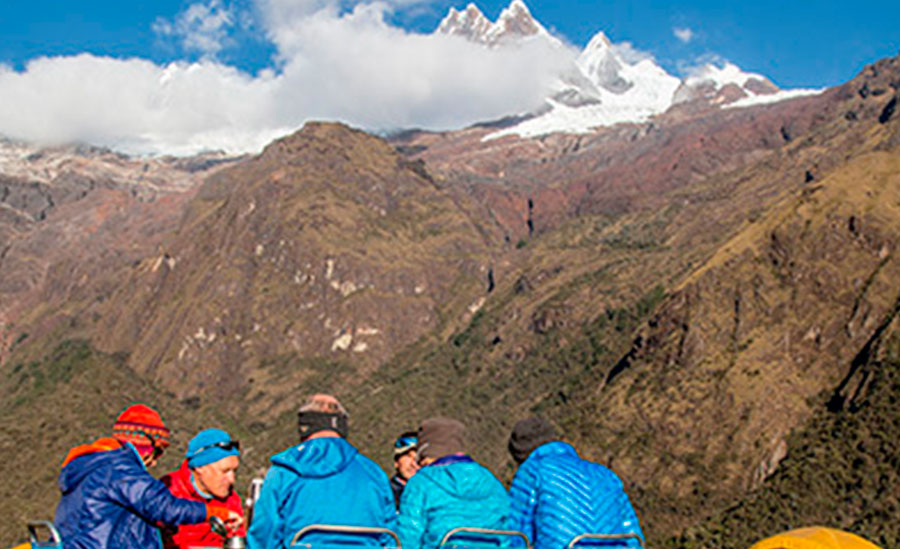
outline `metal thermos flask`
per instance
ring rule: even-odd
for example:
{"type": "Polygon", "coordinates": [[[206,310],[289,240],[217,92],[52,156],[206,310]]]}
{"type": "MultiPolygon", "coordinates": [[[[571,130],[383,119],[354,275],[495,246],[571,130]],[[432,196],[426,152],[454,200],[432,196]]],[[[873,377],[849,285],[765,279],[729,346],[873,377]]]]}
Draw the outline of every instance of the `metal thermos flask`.
{"type": "Polygon", "coordinates": [[[225,549],[246,549],[246,543],[244,537],[231,537],[227,538],[223,547],[225,549]]]}

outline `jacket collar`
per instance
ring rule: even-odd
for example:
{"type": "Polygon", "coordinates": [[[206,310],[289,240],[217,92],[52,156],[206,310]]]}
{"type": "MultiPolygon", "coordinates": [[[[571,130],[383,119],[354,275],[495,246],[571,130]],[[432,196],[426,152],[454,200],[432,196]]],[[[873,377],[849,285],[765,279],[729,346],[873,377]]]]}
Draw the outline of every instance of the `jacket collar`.
{"type": "Polygon", "coordinates": [[[453,464],[458,463],[470,463],[475,461],[472,458],[465,454],[452,454],[450,455],[444,456],[438,459],[429,465],[429,467],[440,466],[444,466],[453,464]]]}
{"type": "Polygon", "coordinates": [[[80,445],[73,448],[69,451],[61,466],[63,469],[72,461],[79,457],[90,454],[107,451],[116,450],[122,447],[122,443],[116,439],[111,437],[107,437],[98,439],[91,443],[80,445]]]}
{"type": "Polygon", "coordinates": [[[549,455],[553,455],[568,454],[578,456],[577,452],[573,446],[569,443],[557,440],[545,443],[539,446],[532,451],[528,458],[548,456],[549,455]]]}

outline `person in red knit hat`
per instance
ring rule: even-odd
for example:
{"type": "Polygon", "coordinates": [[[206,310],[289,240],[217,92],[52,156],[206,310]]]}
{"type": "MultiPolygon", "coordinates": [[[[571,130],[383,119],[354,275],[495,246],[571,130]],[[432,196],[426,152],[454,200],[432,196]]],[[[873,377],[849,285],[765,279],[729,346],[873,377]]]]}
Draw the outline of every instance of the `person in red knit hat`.
{"type": "MultiPolygon", "coordinates": [[[[228,433],[220,429],[207,429],[199,433],[189,442],[185,458],[180,468],[164,476],[161,480],[175,496],[204,503],[215,502],[243,517],[241,498],[234,488],[236,472],[240,462],[240,445],[228,433]]],[[[186,524],[176,527],[163,528],[163,544],[166,549],[221,546],[223,539],[212,531],[208,523],[186,524]]],[[[241,525],[231,530],[233,535],[242,537],[246,535],[245,526],[241,525]]]]}
{"type": "Polygon", "coordinates": [[[155,464],[169,444],[170,432],[157,411],[143,404],[134,404],[120,414],[113,427],[113,436],[98,439],[91,443],[72,448],[63,462],[58,484],[62,493],[54,521],[62,539],[64,549],[145,549],[161,546],[159,524],[181,525],[202,523],[215,516],[232,525],[240,521],[237,514],[214,502],[205,503],[178,498],[172,495],[163,483],[151,476],[147,469],[155,464]]]}

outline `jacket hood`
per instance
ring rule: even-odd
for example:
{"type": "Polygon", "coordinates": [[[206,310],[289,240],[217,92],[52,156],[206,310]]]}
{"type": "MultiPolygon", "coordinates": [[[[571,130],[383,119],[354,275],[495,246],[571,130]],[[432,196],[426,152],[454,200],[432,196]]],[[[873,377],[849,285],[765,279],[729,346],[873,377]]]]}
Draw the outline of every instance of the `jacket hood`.
{"type": "Polygon", "coordinates": [[[358,451],[352,445],[342,438],[319,438],[306,441],[297,446],[292,447],[272,457],[271,460],[274,465],[289,469],[301,477],[314,478],[322,478],[336,474],[347,468],[358,455],[358,451]]]}
{"type": "Polygon", "coordinates": [[[115,451],[124,448],[120,442],[112,438],[101,438],[94,442],[72,448],[63,462],[62,470],[58,480],[58,485],[62,493],[66,494],[77,486],[91,472],[115,459],[119,453],[115,451]]]}
{"type": "Polygon", "coordinates": [[[478,501],[488,499],[496,496],[496,487],[494,482],[486,482],[487,477],[497,480],[490,471],[471,459],[464,461],[458,461],[445,465],[434,464],[423,468],[416,475],[424,473],[424,477],[455,498],[472,501],[478,501]]]}

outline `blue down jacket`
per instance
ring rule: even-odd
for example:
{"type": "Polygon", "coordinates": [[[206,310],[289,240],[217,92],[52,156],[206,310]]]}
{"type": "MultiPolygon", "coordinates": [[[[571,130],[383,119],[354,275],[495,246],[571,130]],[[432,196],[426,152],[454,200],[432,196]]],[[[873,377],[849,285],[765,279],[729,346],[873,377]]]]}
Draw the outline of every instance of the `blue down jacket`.
{"type": "Polygon", "coordinates": [[[617,534],[632,533],[643,536],[637,517],[618,477],[604,466],[581,459],[573,447],[567,443],[556,441],[543,444],[535,449],[520,466],[509,489],[512,502],[512,519],[509,527],[526,533],[532,541],[535,549],[558,549],[566,547],[575,536],[584,533],[617,534]]]}
{"type": "Polygon", "coordinates": [[[176,525],[205,522],[206,506],[202,503],[180,499],[173,496],[165,485],[151,476],[132,445],[126,444],[114,449],[102,449],[85,445],[78,456],[65,464],[57,482],[63,494],[56,511],[55,524],[61,535],[64,549],[149,549],[162,546],[157,523],[176,525]]]}
{"type": "MultiPolygon", "coordinates": [[[[396,508],[387,476],[373,461],[361,454],[343,438],[320,438],[306,441],[271,457],[272,465],[266,476],[259,499],[254,508],[253,520],[249,530],[247,542],[250,549],[270,549],[288,547],[295,533],[303,527],[314,524],[380,527],[393,529],[396,521],[396,508]]],[[[305,536],[302,541],[316,546],[352,542],[367,545],[379,545],[384,540],[377,538],[349,538],[339,535],[318,533],[305,536]]]]}
{"type": "Polygon", "coordinates": [[[458,527],[475,527],[506,530],[510,511],[509,497],[503,486],[491,472],[467,456],[454,455],[444,457],[421,469],[408,481],[401,497],[398,532],[404,549],[429,549],[437,547],[447,532],[458,527]]]}

